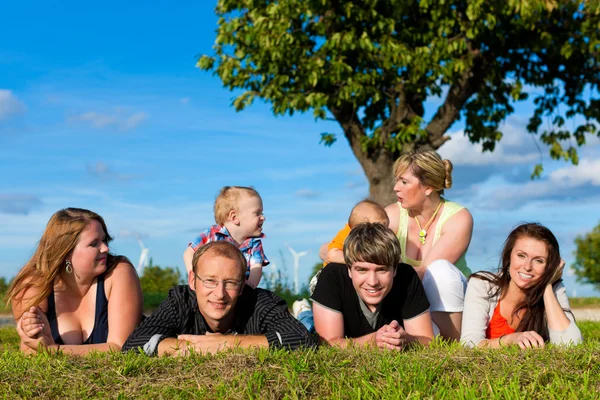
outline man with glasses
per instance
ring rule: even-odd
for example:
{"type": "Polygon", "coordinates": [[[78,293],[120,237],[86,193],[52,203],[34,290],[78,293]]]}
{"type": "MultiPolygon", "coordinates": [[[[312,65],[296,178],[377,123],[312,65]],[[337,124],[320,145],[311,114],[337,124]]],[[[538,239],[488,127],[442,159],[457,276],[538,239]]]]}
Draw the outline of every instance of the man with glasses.
{"type": "Polygon", "coordinates": [[[270,291],[258,288],[253,289],[245,285],[246,259],[235,245],[225,241],[209,242],[194,253],[192,262],[193,268],[188,275],[188,285],[181,285],[171,289],[168,296],[156,311],[134,331],[123,346],[123,350],[142,349],[148,355],[178,354],[187,355],[191,350],[204,353],[236,347],[263,347],[296,349],[301,346],[313,346],[315,342],[304,326],[290,314],[286,303],[270,291]]]}

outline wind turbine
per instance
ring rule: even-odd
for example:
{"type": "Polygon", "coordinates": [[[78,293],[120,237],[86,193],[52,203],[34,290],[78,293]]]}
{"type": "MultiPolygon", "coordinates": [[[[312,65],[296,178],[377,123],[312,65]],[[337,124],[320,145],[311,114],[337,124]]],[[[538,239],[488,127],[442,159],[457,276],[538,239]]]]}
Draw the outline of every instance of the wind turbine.
{"type": "Polygon", "coordinates": [[[298,276],[299,266],[299,258],[308,254],[308,251],[296,252],[290,245],[286,243],[285,245],[292,255],[294,259],[294,289],[296,294],[299,294],[299,280],[298,276]]]}
{"type": "Polygon", "coordinates": [[[149,259],[149,253],[150,249],[146,248],[143,243],[140,237],[137,238],[139,244],[141,248],[141,252],[137,268],[138,272],[138,273],[141,277],[143,271],[143,269],[146,265],[149,259]]]}

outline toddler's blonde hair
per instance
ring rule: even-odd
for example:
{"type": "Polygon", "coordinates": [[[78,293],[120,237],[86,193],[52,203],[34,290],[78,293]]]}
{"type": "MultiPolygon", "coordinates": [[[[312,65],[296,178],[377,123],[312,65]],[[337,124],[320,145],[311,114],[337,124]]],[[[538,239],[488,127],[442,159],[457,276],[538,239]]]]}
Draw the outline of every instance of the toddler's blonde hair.
{"type": "Polygon", "coordinates": [[[220,191],[215,200],[214,209],[215,222],[219,225],[223,226],[228,219],[229,211],[237,209],[240,200],[244,196],[255,196],[259,198],[261,197],[253,187],[235,186],[225,186],[220,191]]]}

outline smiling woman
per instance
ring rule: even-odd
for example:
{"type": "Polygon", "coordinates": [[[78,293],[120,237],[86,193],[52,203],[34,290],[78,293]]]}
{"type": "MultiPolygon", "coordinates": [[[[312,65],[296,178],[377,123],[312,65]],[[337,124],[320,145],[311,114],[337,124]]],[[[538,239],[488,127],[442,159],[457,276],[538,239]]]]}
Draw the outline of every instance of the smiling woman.
{"type": "Polygon", "coordinates": [[[468,346],[491,347],[501,347],[512,344],[517,345],[522,348],[543,347],[547,341],[556,344],[578,343],[582,341],[582,335],[575,322],[562,280],[562,272],[564,264],[560,257],[558,242],[550,230],[538,223],[529,223],[518,226],[510,233],[503,248],[500,269],[498,273],[479,272],[472,275],[466,294],[462,326],[461,341],[468,346]]]}
{"type": "Polygon", "coordinates": [[[119,350],[129,335],[140,321],[142,314],[142,297],[140,283],[134,268],[125,257],[110,255],[108,245],[111,239],[103,219],[92,211],[75,208],[68,208],[59,211],[52,216],[33,256],[20,271],[9,289],[8,298],[12,305],[13,314],[21,341],[21,351],[34,352],[41,349],[60,350],[68,353],[81,354],[91,351],[119,350]]]}

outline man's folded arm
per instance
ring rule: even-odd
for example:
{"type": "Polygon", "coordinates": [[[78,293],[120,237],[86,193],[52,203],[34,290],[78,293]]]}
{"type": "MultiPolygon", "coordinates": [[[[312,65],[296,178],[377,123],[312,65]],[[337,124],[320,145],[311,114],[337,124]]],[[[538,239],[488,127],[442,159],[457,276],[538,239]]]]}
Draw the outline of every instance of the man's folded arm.
{"type": "Polygon", "coordinates": [[[262,331],[265,335],[270,348],[281,348],[296,349],[300,347],[313,347],[317,344],[315,338],[308,331],[303,324],[291,315],[284,300],[277,298],[265,312],[261,325],[262,331]]]}
{"type": "Polygon", "coordinates": [[[175,338],[178,333],[177,331],[181,321],[181,309],[175,297],[176,287],[170,291],[168,296],[161,304],[158,309],[154,312],[139,325],[129,337],[123,346],[122,351],[127,351],[135,349],[141,349],[148,355],[156,355],[160,343],[167,338],[175,338]]]}

